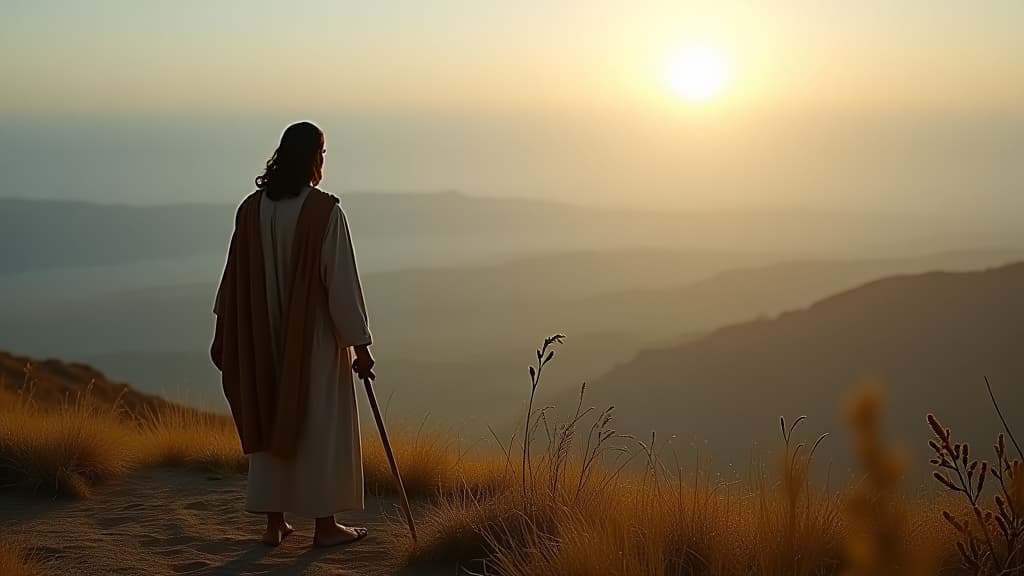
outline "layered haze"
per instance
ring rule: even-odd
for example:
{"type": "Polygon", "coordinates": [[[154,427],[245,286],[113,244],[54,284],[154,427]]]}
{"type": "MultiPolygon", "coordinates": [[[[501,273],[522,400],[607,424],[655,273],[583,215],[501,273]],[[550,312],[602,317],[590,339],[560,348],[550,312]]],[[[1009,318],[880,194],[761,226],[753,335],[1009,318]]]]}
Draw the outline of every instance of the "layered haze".
{"type": "MultiPolygon", "coordinates": [[[[206,357],[214,322],[211,309],[238,203],[248,194],[288,123],[310,119],[326,131],[326,178],[320,187],[338,195],[350,221],[368,303],[381,392],[389,398],[389,418],[408,423],[429,419],[472,443],[490,444],[489,427],[510,434],[526,411],[527,365],[538,339],[560,331],[570,337],[549,372],[539,401],[571,406],[582,381],[592,382],[593,403],[618,405],[624,431],[643,436],[654,430],[733,465],[771,432],[780,414],[809,413],[826,431],[837,428],[836,403],[856,380],[874,375],[891,387],[898,433],[914,443],[924,409],[966,407],[985,373],[1009,389],[1020,379],[1020,263],[1024,258],[1024,34],[1021,2],[786,3],[660,2],[379,2],[364,6],[334,2],[221,2],[129,3],[100,0],[89,2],[11,2],[0,26],[0,351],[87,363],[141,390],[206,408],[225,410],[217,374],[206,357]]],[[[974,403],[955,427],[973,439],[994,433],[973,426],[983,409],[974,403]]]]}

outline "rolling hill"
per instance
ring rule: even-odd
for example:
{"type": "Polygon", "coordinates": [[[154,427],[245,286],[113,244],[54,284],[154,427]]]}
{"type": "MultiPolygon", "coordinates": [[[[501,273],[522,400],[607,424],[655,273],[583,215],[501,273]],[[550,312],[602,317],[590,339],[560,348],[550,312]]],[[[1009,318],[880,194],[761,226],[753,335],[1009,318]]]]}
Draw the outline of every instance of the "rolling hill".
{"type": "MultiPolygon", "coordinates": [[[[720,327],[807,306],[832,294],[890,275],[935,270],[971,270],[1019,259],[1022,254],[1002,251],[946,254],[912,259],[789,262],[719,271],[724,260],[684,252],[628,252],[549,256],[495,265],[368,274],[365,281],[383,394],[395,393],[392,410],[396,417],[418,421],[425,415],[471,434],[513,421],[523,408],[524,368],[539,337],[559,331],[571,336],[544,390],[545,402],[585,380],[596,378],[646,348],[689,340],[720,327]],[[617,276],[608,271],[631,271],[617,276]]],[[[0,346],[27,354],[67,358],[95,365],[115,378],[136,384],[142,390],[201,407],[224,408],[218,377],[206,356],[212,329],[212,284],[143,289],[59,303],[27,302],[0,316],[0,346]]]]}
{"type": "MultiPolygon", "coordinates": [[[[588,383],[587,405],[616,405],[617,429],[646,438],[655,429],[663,450],[676,452],[685,463],[696,448],[723,469],[728,463],[746,471],[750,457],[778,449],[778,416],[809,415],[806,434],[832,433],[820,454],[842,475],[849,453],[841,409],[844,399],[862,381],[875,379],[888,387],[891,435],[921,462],[927,450],[924,414],[935,411],[962,438],[984,447],[999,430],[983,386],[983,376],[990,376],[1012,425],[1022,426],[1024,353],[1024,263],[971,272],[932,272],[883,278],[822,299],[806,308],[673,339],[635,354],[638,340],[622,333],[578,333],[568,341],[547,373],[539,403],[573,406],[578,383],[603,369],[609,371],[588,383]]],[[[506,431],[518,418],[529,390],[523,365],[529,360],[533,339],[505,350],[473,354],[474,335],[443,332],[453,348],[464,350],[464,357],[410,359],[381,350],[378,389],[396,425],[413,426],[427,416],[436,425],[470,439],[480,437],[487,424],[506,431]]],[[[33,360],[33,379],[49,383],[32,393],[50,402],[73,395],[94,381],[92,396],[104,402],[120,395],[133,406],[151,406],[165,402],[151,393],[192,404],[211,406],[222,402],[218,379],[202,351],[140,351],[96,355],[94,362],[117,380],[83,364],[33,360]],[[139,392],[118,381],[138,383],[139,392]]],[[[9,389],[21,387],[28,358],[0,353],[0,379],[9,389]]],[[[748,272],[722,275],[741,286],[754,277],[748,272]]],[[[702,281],[695,286],[713,293],[702,281]]]]}
{"type": "Polygon", "coordinates": [[[48,407],[57,406],[66,402],[74,403],[80,401],[91,402],[103,409],[108,409],[116,405],[125,408],[130,414],[141,415],[148,411],[155,412],[171,405],[168,401],[156,395],[142,393],[127,384],[110,380],[103,373],[86,364],[66,362],[52,358],[35,359],[0,351],[0,388],[27,398],[39,406],[48,407]]]}
{"type": "MultiPolygon", "coordinates": [[[[920,463],[928,451],[925,414],[934,411],[959,437],[986,447],[1000,430],[984,387],[983,376],[990,377],[1013,424],[1024,425],[1024,263],[1000,268],[962,273],[936,272],[883,279],[825,299],[803,310],[725,327],[684,345],[644,351],[588,386],[588,404],[615,404],[619,429],[648,438],[653,429],[684,457],[697,448],[721,464],[737,464],[744,470],[751,455],[779,446],[778,417],[808,415],[807,433],[833,433],[821,454],[843,467],[849,451],[840,409],[845,398],[858,384],[868,380],[880,382],[888,391],[889,426],[892,434],[920,463]]],[[[573,397],[563,394],[562,403],[570,403],[573,397]]]]}

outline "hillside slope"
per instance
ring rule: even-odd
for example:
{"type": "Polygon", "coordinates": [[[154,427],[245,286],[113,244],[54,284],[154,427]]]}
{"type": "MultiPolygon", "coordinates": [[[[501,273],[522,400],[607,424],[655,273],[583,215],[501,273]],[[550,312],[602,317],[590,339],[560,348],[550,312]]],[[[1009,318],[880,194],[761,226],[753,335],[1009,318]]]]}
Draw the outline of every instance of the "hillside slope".
{"type": "Polygon", "coordinates": [[[927,451],[926,413],[935,412],[963,438],[987,447],[998,430],[982,379],[990,376],[1012,421],[1024,430],[1024,293],[1024,263],[1001,268],[969,273],[933,273],[884,279],[826,299],[805,310],[785,313],[775,319],[754,321],[723,328],[693,342],[671,348],[646,351],[592,383],[588,402],[598,405],[616,404],[620,429],[648,437],[654,429],[663,440],[678,434],[674,447],[684,455],[695,445],[721,463],[746,464],[756,444],[778,447],[778,416],[810,415],[807,431],[834,433],[823,452],[843,465],[842,455],[848,452],[839,408],[850,391],[863,380],[877,380],[888,388],[891,433],[918,456],[927,451]]]}
{"type": "MultiPolygon", "coordinates": [[[[740,261],[748,256],[643,251],[520,260],[502,265],[366,274],[365,285],[383,395],[395,392],[392,414],[416,422],[425,415],[468,433],[486,432],[485,423],[499,426],[517,420],[524,406],[524,368],[538,339],[555,331],[569,334],[569,340],[541,395],[548,403],[560,390],[573,389],[582,381],[596,378],[646,348],[665,345],[728,325],[807,306],[830,295],[892,274],[944,270],[973,270],[1021,259],[1020,251],[959,252],[906,259],[787,262],[768,266],[755,265],[724,272],[712,272],[726,260],[740,261]],[[699,274],[711,275],[695,283],[669,284],[674,280],[699,274]],[[623,278],[602,278],[622,269],[636,275],[623,278]],[[639,290],[638,285],[662,287],[639,290]]],[[[214,322],[210,309],[215,287],[207,284],[151,288],[59,303],[15,302],[10,313],[0,313],[0,349],[86,362],[149,393],[203,408],[224,409],[218,376],[207,356],[214,322]]]]}
{"type": "Polygon", "coordinates": [[[55,359],[34,359],[0,351],[0,389],[27,396],[36,404],[45,407],[51,407],[66,402],[75,402],[82,398],[104,408],[117,405],[126,409],[129,413],[139,415],[164,409],[172,404],[160,397],[140,392],[127,384],[110,380],[101,372],[86,364],[66,362],[55,359]]]}

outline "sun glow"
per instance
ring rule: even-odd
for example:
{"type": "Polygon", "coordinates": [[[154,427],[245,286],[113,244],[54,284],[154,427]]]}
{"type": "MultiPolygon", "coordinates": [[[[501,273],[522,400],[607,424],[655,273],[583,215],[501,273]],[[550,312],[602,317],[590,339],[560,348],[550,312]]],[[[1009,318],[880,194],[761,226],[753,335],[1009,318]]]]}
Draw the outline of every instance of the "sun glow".
{"type": "Polygon", "coordinates": [[[720,52],[712,46],[702,44],[687,47],[674,53],[669,59],[664,71],[665,82],[674,94],[681,98],[694,102],[703,102],[712,100],[720,96],[727,87],[730,78],[727,62],[720,52]]]}

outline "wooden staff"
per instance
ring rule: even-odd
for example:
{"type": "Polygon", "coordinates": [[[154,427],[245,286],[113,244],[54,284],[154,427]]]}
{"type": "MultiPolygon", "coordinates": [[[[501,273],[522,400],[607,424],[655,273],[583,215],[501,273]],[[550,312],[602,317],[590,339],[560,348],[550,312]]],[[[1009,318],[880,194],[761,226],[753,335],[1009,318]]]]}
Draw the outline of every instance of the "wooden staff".
{"type": "Polygon", "coordinates": [[[375,395],[372,384],[372,377],[363,378],[366,391],[377,425],[385,452],[387,457],[394,477],[397,482],[400,494],[402,507],[405,516],[414,542],[418,539],[410,505],[386,429],[375,395]]]}

